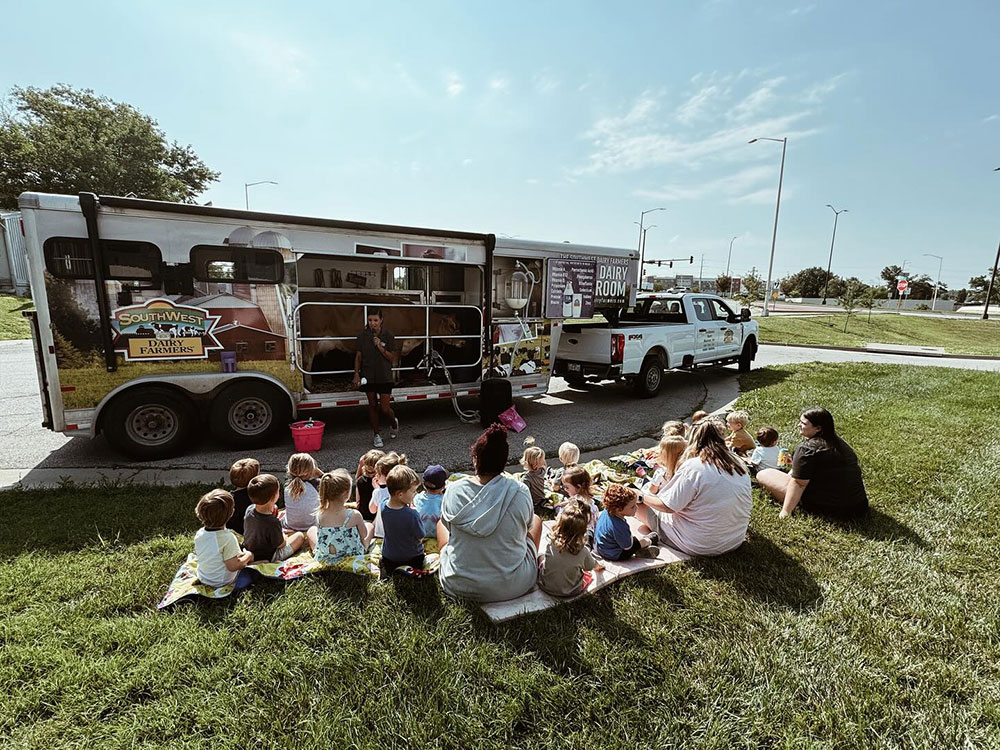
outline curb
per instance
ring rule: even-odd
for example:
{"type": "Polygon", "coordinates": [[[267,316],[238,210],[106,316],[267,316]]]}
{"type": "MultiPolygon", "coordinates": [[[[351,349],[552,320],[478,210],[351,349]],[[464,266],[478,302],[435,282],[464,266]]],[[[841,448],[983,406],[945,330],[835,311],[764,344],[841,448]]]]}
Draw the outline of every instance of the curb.
{"type": "Polygon", "coordinates": [[[915,356],[939,359],[979,360],[986,361],[1000,361],[1000,356],[961,354],[937,354],[917,352],[880,352],[861,347],[846,347],[826,345],[803,344],[760,341],[760,346],[777,346],[794,348],[813,349],[854,352],[872,354],[880,354],[890,356],[915,356]]]}

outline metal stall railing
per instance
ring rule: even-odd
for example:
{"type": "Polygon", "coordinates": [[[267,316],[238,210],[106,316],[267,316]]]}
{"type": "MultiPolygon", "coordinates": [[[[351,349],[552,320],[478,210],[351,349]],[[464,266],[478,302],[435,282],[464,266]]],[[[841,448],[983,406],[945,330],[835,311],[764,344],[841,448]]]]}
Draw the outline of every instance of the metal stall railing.
{"type": "MultiPolygon", "coordinates": [[[[425,358],[433,349],[433,341],[448,339],[477,339],[477,359],[470,362],[444,366],[449,370],[479,366],[482,362],[483,342],[483,316],[481,308],[471,305],[429,305],[413,304],[330,302],[306,302],[298,304],[293,313],[293,332],[298,351],[296,366],[304,375],[334,375],[353,374],[353,368],[341,370],[325,370],[315,371],[306,369],[302,360],[302,342],[323,341],[356,341],[358,334],[347,336],[302,336],[300,312],[305,307],[341,307],[361,309],[361,314],[359,330],[367,325],[368,308],[398,308],[410,310],[424,309],[424,335],[394,335],[395,340],[423,340],[425,358]],[[433,335],[430,330],[430,313],[463,310],[475,310],[479,320],[479,334],[459,334],[433,335]]],[[[427,367],[392,367],[393,372],[410,372],[427,367]]]]}

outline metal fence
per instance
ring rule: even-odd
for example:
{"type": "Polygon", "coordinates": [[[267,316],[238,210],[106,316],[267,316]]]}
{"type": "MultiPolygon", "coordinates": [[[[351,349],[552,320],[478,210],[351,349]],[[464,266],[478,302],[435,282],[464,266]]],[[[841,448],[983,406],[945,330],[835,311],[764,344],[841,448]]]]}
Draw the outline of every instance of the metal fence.
{"type": "Polygon", "coordinates": [[[29,283],[25,243],[21,228],[21,215],[18,211],[11,213],[0,213],[0,288],[11,290],[20,295],[28,295],[30,287],[29,283]]]}

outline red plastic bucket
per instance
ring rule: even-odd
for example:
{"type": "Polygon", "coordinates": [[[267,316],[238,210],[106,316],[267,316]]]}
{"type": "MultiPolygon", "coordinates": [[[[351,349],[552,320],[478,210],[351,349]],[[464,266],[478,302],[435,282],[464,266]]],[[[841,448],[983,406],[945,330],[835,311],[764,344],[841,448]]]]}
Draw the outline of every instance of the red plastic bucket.
{"type": "Polygon", "coordinates": [[[324,422],[315,420],[306,420],[293,423],[290,425],[293,441],[295,448],[298,452],[310,452],[320,450],[325,426],[324,422]]]}

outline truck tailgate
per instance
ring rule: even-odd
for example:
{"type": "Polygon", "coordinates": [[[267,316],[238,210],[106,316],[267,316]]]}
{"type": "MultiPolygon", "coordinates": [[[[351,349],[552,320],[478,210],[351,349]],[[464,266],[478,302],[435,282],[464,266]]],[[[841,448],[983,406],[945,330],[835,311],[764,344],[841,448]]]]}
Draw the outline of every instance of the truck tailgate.
{"type": "Polygon", "coordinates": [[[562,360],[605,364],[610,363],[611,341],[611,330],[606,324],[584,325],[577,325],[571,324],[564,327],[557,350],[557,357],[562,360]]]}

